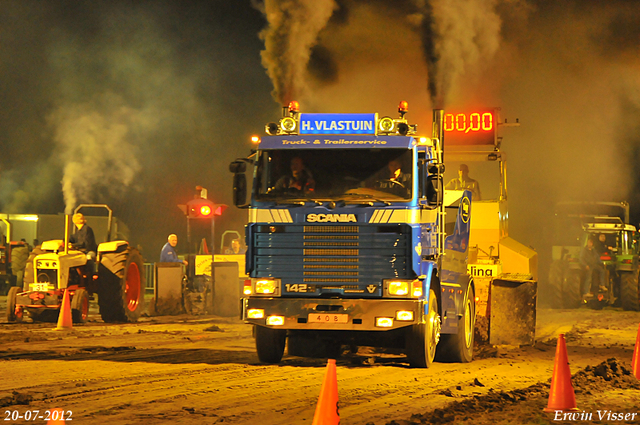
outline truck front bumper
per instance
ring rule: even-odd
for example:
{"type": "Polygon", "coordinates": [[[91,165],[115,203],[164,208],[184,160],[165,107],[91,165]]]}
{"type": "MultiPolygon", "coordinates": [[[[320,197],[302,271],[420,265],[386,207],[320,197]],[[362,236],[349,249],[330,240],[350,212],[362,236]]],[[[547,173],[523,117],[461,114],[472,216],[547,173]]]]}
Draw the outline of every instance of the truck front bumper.
{"type": "Polygon", "coordinates": [[[275,329],[300,330],[337,330],[384,331],[401,328],[420,323],[423,317],[425,303],[421,300],[378,299],[374,300],[360,299],[311,299],[289,298],[243,298],[242,303],[242,319],[247,323],[263,326],[275,329]],[[281,317],[282,324],[274,325],[268,323],[268,318],[281,317]],[[250,312],[254,316],[259,315],[262,310],[262,317],[256,318],[250,318],[250,312]],[[412,318],[408,319],[407,311],[411,313],[412,318]],[[404,320],[398,320],[398,316],[404,316],[404,320]],[[379,326],[382,322],[387,326],[379,326]]]}

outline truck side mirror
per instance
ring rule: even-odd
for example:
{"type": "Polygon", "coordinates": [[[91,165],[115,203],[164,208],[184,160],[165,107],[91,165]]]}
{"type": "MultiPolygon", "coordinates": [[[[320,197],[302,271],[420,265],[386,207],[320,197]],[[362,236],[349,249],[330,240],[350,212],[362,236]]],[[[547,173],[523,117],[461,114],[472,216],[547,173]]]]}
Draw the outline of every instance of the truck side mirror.
{"type": "Polygon", "coordinates": [[[425,188],[425,197],[429,206],[434,207],[440,205],[443,199],[443,192],[444,186],[443,182],[444,164],[434,164],[432,163],[427,166],[428,173],[425,188]]]}
{"type": "Polygon", "coordinates": [[[246,172],[246,162],[242,160],[238,159],[237,159],[230,164],[229,168],[230,172],[235,173],[233,174],[244,173],[246,172]]]}
{"type": "Polygon", "coordinates": [[[435,175],[429,175],[427,179],[426,192],[426,196],[428,205],[434,207],[438,206],[442,201],[442,191],[443,187],[441,175],[435,175]]]}
{"type": "Polygon", "coordinates": [[[233,185],[233,199],[234,205],[238,207],[242,207],[246,205],[247,189],[247,185],[246,178],[245,174],[240,173],[234,174],[233,185]]]}
{"type": "Polygon", "coordinates": [[[246,170],[246,160],[242,159],[237,159],[230,164],[229,169],[234,174],[233,181],[233,201],[235,206],[239,208],[247,208],[246,200],[247,196],[247,182],[245,174],[246,170]]]}

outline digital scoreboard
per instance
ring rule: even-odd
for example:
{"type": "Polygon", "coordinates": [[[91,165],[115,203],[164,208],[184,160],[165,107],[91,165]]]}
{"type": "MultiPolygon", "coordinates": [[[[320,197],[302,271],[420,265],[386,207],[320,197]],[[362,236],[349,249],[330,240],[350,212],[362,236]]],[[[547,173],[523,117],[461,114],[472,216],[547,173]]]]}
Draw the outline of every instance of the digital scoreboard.
{"type": "Polygon", "coordinates": [[[481,111],[463,112],[445,112],[443,125],[445,145],[495,145],[496,141],[497,115],[494,110],[479,110],[481,111]]]}

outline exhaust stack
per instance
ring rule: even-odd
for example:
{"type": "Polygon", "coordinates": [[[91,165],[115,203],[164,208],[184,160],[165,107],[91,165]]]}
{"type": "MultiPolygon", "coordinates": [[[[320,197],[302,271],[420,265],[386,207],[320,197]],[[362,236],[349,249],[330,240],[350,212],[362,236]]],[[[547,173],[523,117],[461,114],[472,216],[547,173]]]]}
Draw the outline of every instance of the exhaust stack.
{"type": "Polygon", "coordinates": [[[437,139],[438,141],[438,147],[437,152],[439,152],[440,156],[438,159],[438,163],[444,163],[444,145],[443,141],[444,135],[443,123],[444,119],[444,109],[433,109],[433,121],[432,138],[437,139]]]}
{"type": "Polygon", "coordinates": [[[65,256],[68,252],[69,240],[69,230],[70,232],[69,226],[70,216],[69,214],[65,214],[65,231],[64,248],[64,252],[65,256]]]}

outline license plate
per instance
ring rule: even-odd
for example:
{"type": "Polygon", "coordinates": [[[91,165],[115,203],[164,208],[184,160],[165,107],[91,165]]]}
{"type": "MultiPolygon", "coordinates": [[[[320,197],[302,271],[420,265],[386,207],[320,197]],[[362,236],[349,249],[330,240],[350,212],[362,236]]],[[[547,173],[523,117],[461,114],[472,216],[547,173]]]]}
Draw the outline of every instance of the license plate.
{"type": "Polygon", "coordinates": [[[48,284],[46,283],[33,283],[29,285],[31,290],[34,291],[47,291],[48,289],[48,284]]]}
{"type": "Polygon", "coordinates": [[[308,319],[308,323],[329,323],[327,324],[334,323],[348,323],[348,314],[325,314],[323,313],[319,314],[315,313],[313,314],[309,314],[308,319]]]}

